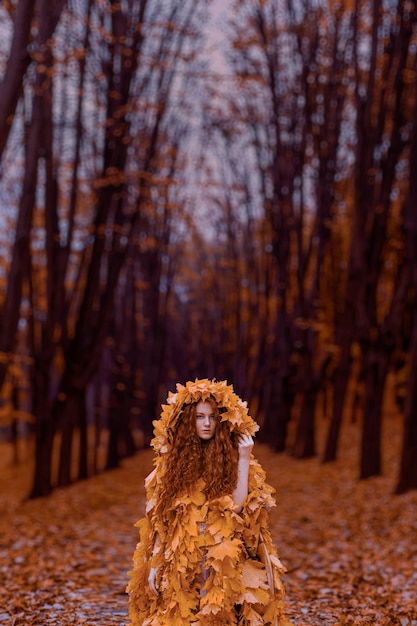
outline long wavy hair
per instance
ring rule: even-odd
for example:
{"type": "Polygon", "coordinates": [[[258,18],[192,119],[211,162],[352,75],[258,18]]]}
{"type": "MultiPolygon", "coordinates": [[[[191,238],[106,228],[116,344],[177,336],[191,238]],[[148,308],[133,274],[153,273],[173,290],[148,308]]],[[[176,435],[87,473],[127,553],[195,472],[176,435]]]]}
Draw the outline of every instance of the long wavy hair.
{"type": "Polygon", "coordinates": [[[177,496],[193,487],[198,479],[202,478],[205,483],[204,492],[208,500],[225,495],[231,495],[237,484],[238,464],[237,436],[232,434],[227,422],[221,422],[219,410],[214,399],[210,398],[206,401],[212,405],[217,423],[214,435],[210,440],[206,441],[201,440],[196,431],[196,409],[197,403],[187,404],[184,408],[178,420],[176,429],[174,433],[173,445],[168,457],[161,497],[161,506],[170,505],[177,496]]]}

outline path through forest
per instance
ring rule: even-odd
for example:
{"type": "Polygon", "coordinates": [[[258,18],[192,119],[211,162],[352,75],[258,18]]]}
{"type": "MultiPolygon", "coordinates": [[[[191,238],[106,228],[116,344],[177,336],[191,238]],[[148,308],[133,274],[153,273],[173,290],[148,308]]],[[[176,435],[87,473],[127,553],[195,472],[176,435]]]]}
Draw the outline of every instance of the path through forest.
{"type": "MultiPolygon", "coordinates": [[[[385,428],[384,464],[386,475],[360,483],[356,482],[356,426],[345,427],[343,455],[335,464],[323,465],[316,459],[297,461],[286,455],[275,455],[265,446],[257,444],[254,451],[267,471],[268,479],[278,490],[279,505],[272,514],[273,533],[282,559],[289,571],[285,578],[288,614],[296,626],[336,626],[358,624],[417,626],[417,492],[397,496],[391,495],[395,483],[400,433],[392,419],[385,428]]],[[[54,626],[80,625],[123,626],[127,620],[127,599],[124,591],[137,531],[131,526],[143,510],[143,479],[152,466],[152,452],[147,450],[124,462],[123,468],[56,492],[49,498],[35,501],[21,501],[28,490],[28,466],[2,467],[0,481],[0,624],[54,626]]]]}

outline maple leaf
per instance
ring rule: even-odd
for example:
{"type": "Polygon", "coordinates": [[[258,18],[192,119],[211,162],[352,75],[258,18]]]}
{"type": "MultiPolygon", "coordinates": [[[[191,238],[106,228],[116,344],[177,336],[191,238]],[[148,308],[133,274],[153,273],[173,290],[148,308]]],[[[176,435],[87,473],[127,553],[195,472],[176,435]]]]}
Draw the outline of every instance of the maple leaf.
{"type": "Polygon", "coordinates": [[[266,574],[264,566],[260,562],[256,560],[249,559],[245,561],[243,566],[242,577],[242,582],[244,587],[251,588],[257,588],[268,589],[267,585],[266,574]]]}
{"type": "Polygon", "coordinates": [[[282,576],[287,570],[278,557],[272,553],[269,554],[272,563],[277,569],[282,576]]]}
{"type": "Polygon", "coordinates": [[[261,617],[259,613],[249,604],[245,604],[243,607],[242,614],[246,621],[251,626],[264,626],[265,623],[263,617],[261,617]]]}
{"type": "Polygon", "coordinates": [[[178,607],[181,613],[181,617],[185,620],[190,618],[192,614],[192,611],[195,607],[195,598],[193,593],[181,589],[177,591],[175,599],[176,611],[178,607]]]}
{"type": "Polygon", "coordinates": [[[205,596],[201,599],[201,607],[207,604],[212,605],[216,605],[220,608],[223,604],[225,596],[225,592],[224,588],[220,588],[219,586],[212,586],[207,592],[205,596]]]}
{"type": "Polygon", "coordinates": [[[208,603],[204,605],[200,611],[200,614],[206,616],[219,614],[218,613],[223,610],[221,604],[216,602],[217,603],[208,603]]]}
{"type": "Polygon", "coordinates": [[[241,595],[241,601],[243,600],[248,603],[258,605],[258,604],[266,606],[271,598],[269,591],[262,589],[248,589],[241,595]]]}
{"type": "Polygon", "coordinates": [[[183,537],[184,534],[184,530],[181,524],[177,524],[176,529],[175,527],[174,535],[171,542],[171,548],[174,553],[177,549],[179,545],[180,541],[183,537]]]}
{"type": "MultiPolygon", "coordinates": [[[[270,596],[270,601],[266,610],[263,616],[265,623],[271,622],[272,624],[274,619],[277,615],[281,616],[282,612],[282,602],[278,599],[273,599],[272,602],[270,596]]],[[[291,624],[291,622],[285,621],[283,625],[284,626],[291,624]]],[[[281,619],[280,624],[281,626],[281,619]]]]}
{"type": "Polygon", "coordinates": [[[242,551],[242,543],[239,541],[225,540],[220,543],[214,546],[209,548],[207,552],[207,559],[215,561],[224,561],[225,559],[229,559],[233,562],[237,561],[242,551]]]}
{"type": "Polygon", "coordinates": [[[220,539],[221,536],[230,536],[235,529],[234,522],[230,516],[224,517],[219,516],[214,519],[212,523],[207,524],[207,532],[216,537],[220,539]]]}

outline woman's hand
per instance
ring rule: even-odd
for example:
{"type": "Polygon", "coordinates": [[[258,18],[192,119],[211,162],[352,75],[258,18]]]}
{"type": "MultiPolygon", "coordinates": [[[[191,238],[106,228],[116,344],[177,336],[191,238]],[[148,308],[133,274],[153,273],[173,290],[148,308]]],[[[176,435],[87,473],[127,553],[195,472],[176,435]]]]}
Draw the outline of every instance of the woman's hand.
{"type": "Polygon", "coordinates": [[[157,596],[159,595],[159,592],[157,583],[156,579],[157,579],[158,568],[155,568],[151,567],[150,570],[149,574],[148,579],[149,586],[153,594],[157,596]]]}
{"type": "Polygon", "coordinates": [[[249,433],[241,434],[238,440],[238,445],[239,459],[249,459],[254,445],[253,439],[249,433]]]}
{"type": "Polygon", "coordinates": [[[233,493],[233,497],[235,504],[234,510],[237,514],[241,511],[248,494],[248,482],[249,476],[250,457],[254,444],[253,439],[249,433],[245,432],[240,435],[238,441],[238,451],[239,455],[238,466],[238,478],[236,487],[233,493]]]}

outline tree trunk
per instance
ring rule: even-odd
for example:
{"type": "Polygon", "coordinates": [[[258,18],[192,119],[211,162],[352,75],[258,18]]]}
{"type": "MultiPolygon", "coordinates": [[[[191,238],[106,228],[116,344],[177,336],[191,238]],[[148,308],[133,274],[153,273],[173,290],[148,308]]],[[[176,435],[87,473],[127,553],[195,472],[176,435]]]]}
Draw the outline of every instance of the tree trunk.
{"type": "Polygon", "coordinates": [[[25,73],[28,66],[31,61],[28,50],[31,37],[30,33],[33,14],[34,14],[35,0],[19,0],[16,7],[14,18],[14,32],[10,51],[5,73],[0,88],[0,158],[1,158],[9,136],[18,101],[22,91],[22,84],[25,73]]]}
{"type": "Polygon", "coordinates": [[[299,420],[298,422],[295,441],[292,451],[293,456],[301,459],[313,457],[316,453],[315,442],[315,415],[317,399],[317,389],[311,387],[304,390],[299,420]]]}
{"type": "Polygon", "coordinates": [[[272,442],[272,447],[275,452],[284,452],[287,447],[288,426],[292,416],[292,412],[295,398],[295,393],[292,385],[284,382],[284,388],[281,399],[282,401],[280,407],[276,407],[273,411],[276,419],[276,426],[272,442]]]}
{"type": "Polygon", "coordinates": [[[80,401],[79,408],[79,443],[80,447],[79,452],[79,458],[78,479],[82,480],[87,478],[89,474],[89,457],[88,434],[88,426],[86,402],[85,394],[83,394],[83,401],[80,401]]]}
{"type": "Polygon", "coordinates": [[[395,491],[399,495],[410,489],[417,489],[417,313],[415,313],[414,318],[410,359],[409,376],[407,386],[407,393],[405,403],[404,426],[401,459],[398,481],[395,491]]]}
{"type": "Polygon", "coordinates": [[[64,399],[60,400],[55,408],[58,412],[59,416],[59,423],[61,426],[61,441],[59,462],[58,485],[60,487],[71,485],[72,480],[72,475],[73,449],[75,429],[80,423],[81,416],[85,413],[85,389],[76,389],[68,387],[63,395],[64,399]]]}
{"type": "MultiPolygon", "coordinates": [[[[32,218],[35,201],[37,176],[39,138],[41,127],[41,114],[42,98],[36,97],[34,104],[32,121],[29,134],[26,155],[25,174],[23,184],[23,191],[17,221],[15,239],[7,285],[7,289],[1,316],[0,343],[0,353],[9,354],[13,352],[20,313],[24,277],[28,264],[32,218]]],[[[7,371],[8,361],[1,359],[0,364],[0,388],[2,387],[7,371]]]]}
{"type": "Polygon", "coordinates": [[[313,369],[313,356],[309,345],[314,345],[314,342],[309,340],[313,331],[310,330],[305,333],[304,341],[305,347],[303,354],[303,362],[300,375],[303,397],[301,407],[292,454],[298,458],[308,458],[316,455],[315,433],[315,417],[319,386],[324,375],[325,367],[320,368],[316,375],[313,369]]]}
{"type": "MultiPolygon", "coordinates": [[[[39,12],[39,31],[36,43],[38,49],[42,51],[37,66],[43,69],[37,72],[34,88],[35,95],[32,106],[32,117],[27,139],[25,155],[25,169],[10,270],[8,277],[7,290],[1,315],[0,344],[0,352],[8,354],[13,351],[19,318],[24,276],[30,253],[30,236],[33,212],[35,204],[38,175],[38,160],[43,120],[44,94],[50,93],[50,76],[47,69],[51,52],[50,40],[66,0],[59,0],[52,11],[49,0],[41,0],[39,12]]],[[[23,75],[27,64],[27,46],[30,36],[29,32],[34,3],[27,0],[18,1],[16,10],[15,33],[11,52],[15,56],[10,56],[6,72],[7,76],[10,62],[10,85],[3,82],[0,92],[0,156],[4,147],[10,128],[10,117],[13,113],[20,92],[23,75]],[[6,91],[4,102],[2,88],[6,91]]],[[[0,389],[3,385],[9,361],[0,360],[0,389]]]]}
{"type": "MultiPolygon", "coordinates": [[[[410,164],[409,187],[403,210],[404,234],[406,254],[405,255],[411,271],[411,286],[413,291],[414,307],[411,347],[409,359],[409,373],[405,403],[404,426],[401,461],[396,493],[401,493],[409,489],[417,489],[417,314],[416,310],[417,290],[417,215],[416,211],[417,197],[417,87],[414,91],[414,125],[410,157],[410,164]]],[[[417,63],[415,59],[413,72],[417,72],[417,63]]]]}
{"type": "Polygon", "coordinates": [[[51,404],[49,400],[49,372],[38,365],[34,373],[33,384],[33,411],[35,419],[35,462],[34,473],[30,498],[44,497],[50,494],[52,490],[52,468],[53,448],[55,433],[55,426],[51,410],[51,404]]]}
{"type": "Polygon", "coordinates": [[[120,440],[121,426],[118,412],[120,408],[116,412],[116,408],[112,408],[109,413],[109,422],[108,426],[109,430],[108,446],[107,451],[107,458],[105,466],[105,470],[109,470],[117,468],[120,466],[120,440]]]}
{"type": "Polygon", "coordinates": [[[35,498],[48,496],[52,492],[51,477],[52,455],[53,451],[54,431],[47,419],[36,421],[35,432],[36,441],[35,454],[35,467],[30,498],[35,498]]]}
{"type": "Polygon", "coordinates": [[[390,360],[390,352],[383,353],[375,346],[371,346],[368,353],[364,357],[364,387],[365,391],[364,404],[364,413],[362,431],[361,458],[360,463],[360,478],[364,479],[381,474],[381,439],[382,417],[382,408],[386,377],[387,376],[390,360]]]}
{"type": "Polygon", "coordinates": [[[334,461],[337,457],[337,451],[343,417],[345,402],[351,371],[351,340],[350,336],[346,336],[344,345],[341,346],[341,351],[338,364],[334,371],[333,378],[332,392],[333,406],[332,415],[327,437],[323,461],[325,463],[334,461]]]}

